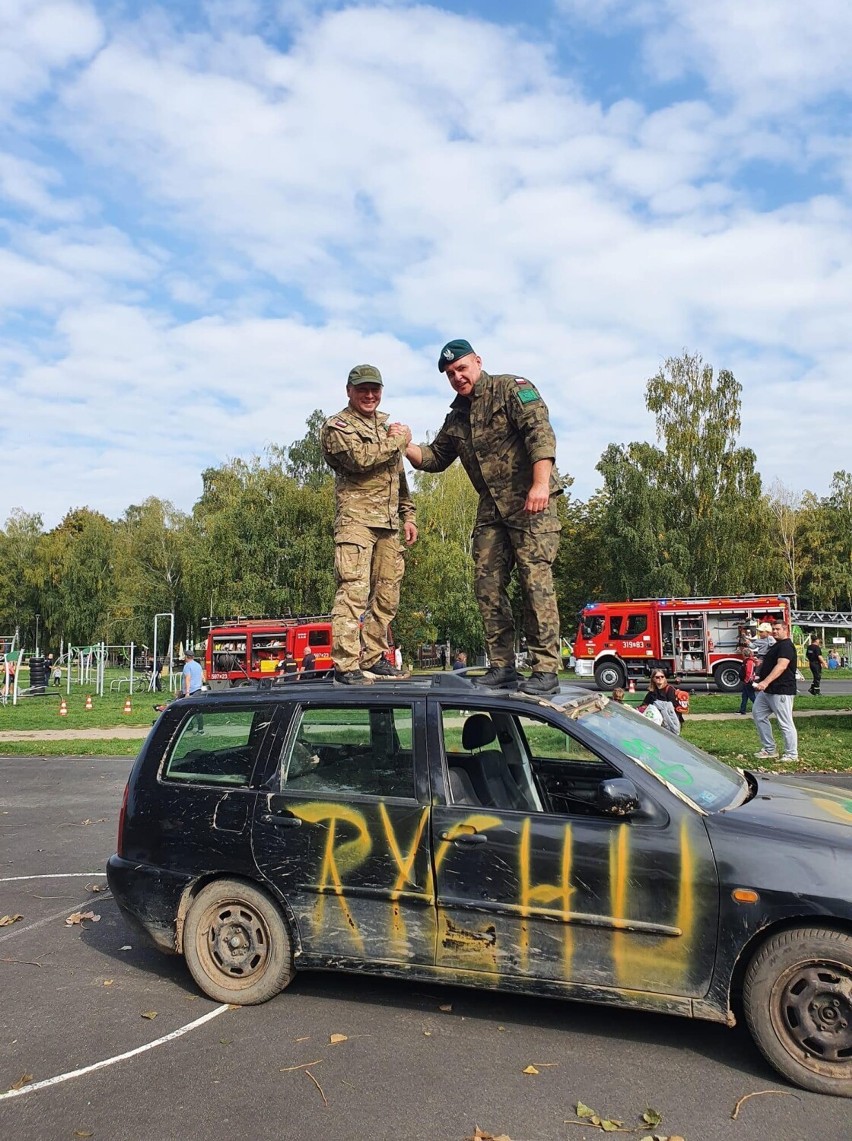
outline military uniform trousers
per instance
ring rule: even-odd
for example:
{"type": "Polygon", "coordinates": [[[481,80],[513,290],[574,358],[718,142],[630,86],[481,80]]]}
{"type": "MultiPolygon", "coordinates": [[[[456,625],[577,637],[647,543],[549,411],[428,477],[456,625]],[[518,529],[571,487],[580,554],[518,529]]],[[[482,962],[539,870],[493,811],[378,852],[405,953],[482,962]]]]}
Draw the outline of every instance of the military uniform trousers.
{"type": "Polygon", "coordinates": [[[404,565],[401,543],[397,529],[376,528],[351,524],[335,536],[335,566],[337,589],[332,615],[333,658],[337,671],[344,672],[371,667],[388,649],[387,629],[397,613],[404,565]]]}
{"type": "Polygon", "coordinates": [[[477,527],[473,534],[474,588],[484,625],[487,652],[492,665],[501,667],[515,665],[515,625],[508,593],[508,588],[513,568],[517,566],[523,601],[523,628],[527,642],[528,663],[534,672],[557,673],[560,667],[559,642],[559,618],[553,584],[552,565],[558,550],[560,531],[534,531],[509,527],[499,523],[477,527]]]}

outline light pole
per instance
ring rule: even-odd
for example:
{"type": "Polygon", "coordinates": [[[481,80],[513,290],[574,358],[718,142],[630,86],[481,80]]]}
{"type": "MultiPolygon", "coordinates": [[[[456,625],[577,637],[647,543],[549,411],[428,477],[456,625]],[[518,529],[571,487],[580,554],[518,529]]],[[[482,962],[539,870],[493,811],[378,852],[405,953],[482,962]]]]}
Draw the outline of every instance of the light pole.
{"type": "Polygon", "coordinates": [[[38,657],[39,653],[39,648],[38,644],[39,640],[39,622],[40,616],[37,612],[35,615],[35,656],[38,657]]]}

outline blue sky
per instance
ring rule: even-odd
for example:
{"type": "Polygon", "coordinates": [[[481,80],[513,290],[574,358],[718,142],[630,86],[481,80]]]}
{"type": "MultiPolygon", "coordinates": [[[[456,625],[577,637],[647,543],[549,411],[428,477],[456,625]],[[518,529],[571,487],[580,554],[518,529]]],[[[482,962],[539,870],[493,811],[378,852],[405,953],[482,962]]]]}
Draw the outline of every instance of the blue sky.
{"type": "Polygon", "coordinates": [[[526,374],[540,384],[557,431],[559,466],[584,498],[600,484],[595,465],[608,443],[652,438],[643,385],[665,358],[689,349],[743,384],[743,442],[754,448],[765,483],[826,494],[833,470],[849,466],[852,264],[850,115],[852,8],[839,0],[714,0],[529,0],[432,4],[238,0],[163,5],[55,0],[3,0],[0,17],[0,522],[15,508],[40,512],[51,526],[71,507],[88,505],[114,516],[153,493],[189,510],[205,467],[295,440],[315,407],[331,414],[345,403],[345,376],[353,363],[375,362],[386,376],[384,408],[422,439],[440,425],[451,393],[434,365],[442,342],[458,335],[472,340],[489,370],[526,374]]]}

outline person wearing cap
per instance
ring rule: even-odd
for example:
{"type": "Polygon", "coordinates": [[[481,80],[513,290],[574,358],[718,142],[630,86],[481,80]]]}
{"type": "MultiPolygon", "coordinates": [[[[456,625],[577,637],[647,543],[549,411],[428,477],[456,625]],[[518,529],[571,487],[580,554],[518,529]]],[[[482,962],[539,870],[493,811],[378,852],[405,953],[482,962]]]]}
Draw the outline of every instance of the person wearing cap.
{"type": "Polygon", "coordinates": [[[324,422],[320,437],[324,459],[335,474],[335,570],[337,589],[332,615],[332,653],[336,680],[348,685],[371,684],[373,680],[409,676],[388,661],[388,628],[397,613],[404,563],[399,534],[401,524],[407,546],[417,539],[415,511],[401,459],[412,436],[406,425],[396,425],[393,436],[387,430],[388,415],[377,411],[384,391],[380,369],[368,364],[352,368],[347,379],[348,406],[324,422]]]}
{"type": "Polygon", "coordinates": [[[759,664],[765,657],[770,648],[774,645],[775,639],[772,635],[772,626],[770,622],[766,621],[761,621],[757,627],[757,635],[751,643],[751,647],[759,664]]]}
{"type": "Polygon", "coordinates": [[[552,576],[561,527],[557,515],[555,497],[563,492],[555,466],[555,439],[546,405],[530,380],[511,374],[490,375],[482,367],[482,361],[467,340],[450,340],[440,352],[438,366],[456,393],[448,415],[431,444],[409,444],[405,454],[414,467],[431,472],[442,472],[458,457],[479,496],[473,539],[475,593],[483,621],[490,668],[476,683],[491,688],[520,690],[541,696],[558,690],[559,650],[559,619],[552,576]],[[515,667],[516,632],[508,590],[511,573],[517,565],[523,600],[523,619],[531,677],[522,681],[515,667]]]}
{"type": "MultiPolygon", "coordinates": [[[[190,697],[201,692],[203,684],[203,673],[202,668],[196,660],[193,650],[186,650],[185,655],[185,662],[181,677],[181,696],[190,697]]],[[[204,722],[201,714],[196,714],[193,719],[195,732],[201,735],[204,731],[204,722]]]]}

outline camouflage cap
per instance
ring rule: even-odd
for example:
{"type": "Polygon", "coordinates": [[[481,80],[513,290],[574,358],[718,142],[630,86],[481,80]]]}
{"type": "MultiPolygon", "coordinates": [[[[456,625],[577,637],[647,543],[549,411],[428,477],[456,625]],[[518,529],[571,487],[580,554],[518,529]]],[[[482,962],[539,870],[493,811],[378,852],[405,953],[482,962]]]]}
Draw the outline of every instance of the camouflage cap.
{"type": "Polygon", "coordinates": [[[347,381],[348,385],[356,386],[367,383],[383,386],[383,382],[381,374],[378,368],[369,364],[363,364],[354,367],[350,370],[347,381]]]}
{"type": "Polygon", "coordinates": [[[445,372],[446,366],[463,357],[474,353],[474,349],[468,341],[464,339],[456,339],[447,343],[442,349],[439,357],[438,366],[440,372],[445,372]]]}

